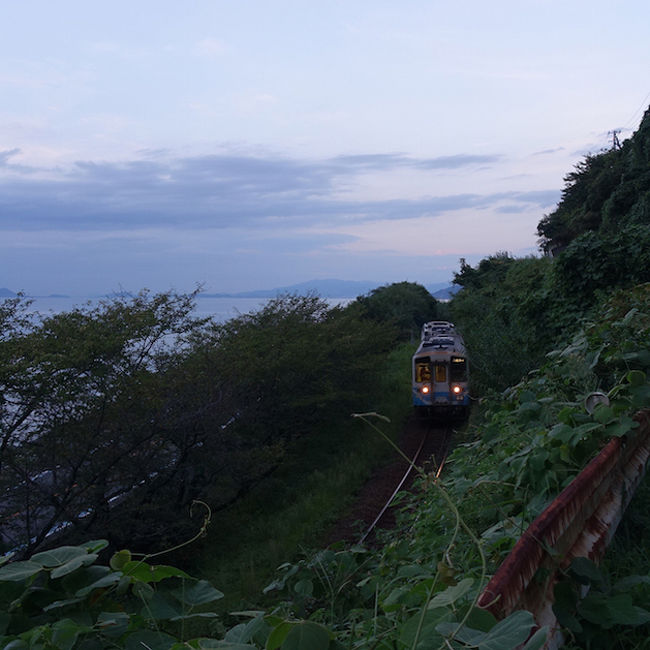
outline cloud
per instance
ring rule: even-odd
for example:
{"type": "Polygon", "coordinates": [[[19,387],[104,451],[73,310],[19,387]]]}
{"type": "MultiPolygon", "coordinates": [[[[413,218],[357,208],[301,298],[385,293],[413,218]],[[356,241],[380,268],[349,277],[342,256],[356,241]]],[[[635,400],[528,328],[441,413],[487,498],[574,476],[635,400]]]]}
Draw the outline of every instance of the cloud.
{"type": "Polygon", "coordinates": [[[9,160],[19,149],[0,152],[0,168],[14,173],[0,177],[0,227],[29,230],[52,229],[106,230],[157,227],[181,229],[190,228],[244,228],[253,226],[351,223],[372,220],[400,220],[424,215],[433,216],[462,209],[483,210],[507,202],[512,210],[519,204],[547,207],[558,199],[554,191],[489,193],[465,193],[386,200],[352,200],[334,192],[342,183],[349,183],[357,175],[401,169],[438,170],[455,170],[466,166],[499,163],[500,156],[457,155],[426,159],[415,158],[398,153],[341,156],[320,160],[302,160],[273,155],[216,154],[173,158],[166,151],[142,152],[142,158],[120,162],[79,161],[66,170],[52,169],[48,177],[34,176],[34,168],[11,165],[9,160]]]}
{"type": "Polygon", "coordinates": [[[565,151],[565,147],[554,147],[556,148],[551,148],[535,152],[531,155],[535,156],[548,155],[560,152],[565,151]]]}
{"type": "Polygon", "coordinates": [[[15,148],[10,150],[0,151],[0,167],[6,167],[9,163],[9,159],[14,156],[21,153],[21,149],[15,148]]]}
{"type": "Polygon", "coordinates": [[[373,154],[341,156],[334,158],[334,162],[356,168],[379,170],[401,167],[409,167],[426,170],[441,169],[456,169],[467,166],[482,164],[496,163],[503,157],[499,155],[474,155],[462,154],[424,159],[418,159],[397,153],[389,154],[373,154]]]}

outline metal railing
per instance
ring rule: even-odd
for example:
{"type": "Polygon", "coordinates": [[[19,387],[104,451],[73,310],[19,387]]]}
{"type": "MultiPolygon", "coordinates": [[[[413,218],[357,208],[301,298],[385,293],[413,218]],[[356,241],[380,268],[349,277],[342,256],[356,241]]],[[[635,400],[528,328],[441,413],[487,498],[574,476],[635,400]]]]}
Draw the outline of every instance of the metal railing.
{"type": "Polygon", "coordinates": [[[548,625],[552,633],[546,647],[558,647],[563,642],[552,610],[554,586],[561,571],[567,568],[573,558],[587,557],[596,562],[601,558],[645,472],[646,463],[650,455],[650,410],[636,413],[635,420],[640,424],[632,433],[622,438],[613,438],[582,471],[531,524],[518,541],[485,588],[479,600],[479,606],[490,611],[498,618],[503,618],[515,610],[524,609],[531,612],[540,626],[548,625]]]}

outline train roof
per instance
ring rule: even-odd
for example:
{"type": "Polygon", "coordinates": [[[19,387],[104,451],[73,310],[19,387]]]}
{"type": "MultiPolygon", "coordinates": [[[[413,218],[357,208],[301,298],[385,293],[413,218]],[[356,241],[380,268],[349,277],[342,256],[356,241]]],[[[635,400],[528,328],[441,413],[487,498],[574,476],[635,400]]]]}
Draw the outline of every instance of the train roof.
{"type": "Polygon", "coordinates": [[[454,324],[448,321],[430,321],[423,324],[421,332],[421,339],[424,340],[436,335],[447,335],[455,333],[454,324]]]}
{"type": "Polygon", "coordinates": [[[430,354],[436,354],[453,353],[460,356],[465,356],[466,352],[464,342],[462,336],[455,332],[444,334],[437,334],[424,338],[416,351],[415,355],[430,354]]]}

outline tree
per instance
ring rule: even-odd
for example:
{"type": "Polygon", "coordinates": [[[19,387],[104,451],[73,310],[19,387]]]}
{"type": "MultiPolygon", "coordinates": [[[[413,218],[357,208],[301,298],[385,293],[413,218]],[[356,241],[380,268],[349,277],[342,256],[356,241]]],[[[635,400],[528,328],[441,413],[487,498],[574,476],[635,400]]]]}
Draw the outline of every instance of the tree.
{"type": "Polygon", "coordinates": [[[214,511],[228,506],[278,466],[292,441],[313,431],[326,420],[330,426],[353,411],[371,409],[379,398],[374,388],[385,354],[394,341],[391,327],[362,319],[355,312],[331,308],[316,296],[284,296],[269,302],[263,309],[222,324],[192,318],[193,297],[167,293],[152,296],[145,292],[133,298],[119,298],[97,306],[30,321],[19,299],[5,304],[0,311],[4,329],[0,341],[0,415],[3,435],[0,446],[0,533],[5,548],[19,548],[24,556],[64,535],[71,542],[92,536],[104,536],[115,546],[130,545],[155,551],[185,536],[192,523],[185,515],[194,499],[206,501],[214,511]]]}
{"type": "Polygon", "coordinates": [[[110,509],[110,503],[122,500],[175,464],[174,453],[157,435],[166,406],[164,394],[160,392],[160,369],[174,358],[174,341],[200,325],[191,315],[193,297],[169,293],[152,296],[145,291],[132,298],[114,298],[92,309],[86,307],[40,319],[26,319],[22,299],[5,302],[2,311],[3,334],[0,340],[0,489],[1,499],[0,528],[4,547],[20,547],[27,555],[55,533],[67,529],[85,530],[110,509]]]}
{"type": "Polygon", "coordinates": [[[406,340],[413,339],[419,336],[420,328],[425,322],[436,319],[438,312],[438,303],[425,287],[419,284],[406,281],[387,285],[374,289],[367,295],[359,297],[351,307],[361,307],[365,318],[380,323],[386,323],[394,325],[398,329],[400,338],[406,340]]]}

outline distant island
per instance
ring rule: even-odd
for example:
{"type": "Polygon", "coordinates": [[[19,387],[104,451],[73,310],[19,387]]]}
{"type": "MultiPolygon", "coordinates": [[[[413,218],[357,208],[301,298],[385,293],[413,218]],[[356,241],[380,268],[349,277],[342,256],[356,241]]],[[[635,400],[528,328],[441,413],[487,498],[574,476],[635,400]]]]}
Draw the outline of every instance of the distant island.
{"type": "MultiPolygon", "coordinates": [[[[231,293],[200,293],[197,297],[214,298],[272,298],[281,294],[292,293],[301,294],[312,292],[324,298],[354,298],[368,293],[374,289],[389,283],[384,283],[369,281],[352,281],[332,279],[315,279],[309,281],[287,286],[270,289],[231,293]]],[[[425,286],[436,299],[448,299],[460,288],[451,286],[448,281],[425,286]]]]}
{"type": "MultiPolygon", "coordinates": [[[[312,292],[324,298],[348,298],[352,299],[368,293],[374,289],[387,284],[374,281],[353,281],[333,279],[315,279],[309,281],[287,286],[243,292],[227,293],[199,293],[197,298],[255,298],[266,299],[289,293],[294,294],[303,294],[312,292]]],[[[461,287],[451,285],[448,281],[424,286],[437,300],[449,300],[461,287]]],[[[18,293],[6,288],[0,288],[0,299],[17,297],[18,293]]],[[[56,298],[69,299],[71,295],[54,293],[46,296],[28,296],[32,298],[56,298]]],[[[132,294],[125,291],[108,294],[104,297],[127,297],[132,294]]]]}
{"type": "MultiPolygon", "coordinates": [[[[0,288],[0,298],[12,298],[18,296],[17,292],[15,292],[7,288],[0,288]]],[[[62,298],[69,299],[71,296],[64,294],[53,293],[45,296],[27,296],[33,298],[62,298]]]]}

